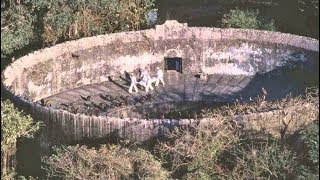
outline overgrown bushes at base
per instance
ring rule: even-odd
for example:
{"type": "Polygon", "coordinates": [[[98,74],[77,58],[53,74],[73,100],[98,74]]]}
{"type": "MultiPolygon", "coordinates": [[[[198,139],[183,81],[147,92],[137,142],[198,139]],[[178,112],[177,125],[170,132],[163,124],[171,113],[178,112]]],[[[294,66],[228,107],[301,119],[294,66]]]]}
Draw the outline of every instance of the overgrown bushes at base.
{"type": "Polygon", "coordinates": [[[318,179],[319,175],[318,165],[319,135],[319,128],[317,123],[319,118],[319,93],[317,88],[306,89],[306,95],[299,97],[288,96],[282,100],[270,102],[261,101],[259,97],[255,103],[238,103],[218,109],[203,111],[204,116],[209,123],[201,123],[197,125],[185,127],[178,127],[167,135],[165,139],[161,139],[154,147],[150,147],[151,151],[139,149],[137,144],[128,148],[120,145],[104,145],[99,150],[89,149],[84,146],[74,146],[58,148],[53,156],[44,159],[45,167],[49,177],[58,177],[64,179],[184,179],[201,179],[205,180],[216,179],[318,179]],[[300,153],[293,145],[299,142],[305,144],[300,153]],[[292,138],[299,134],[299,138],[292,138]]]}
{"type": "Polygon", "coordinates": [[[130,150],[117,145],[103,145],[98,150],[84,146],[72,146],[56,148],[53,156],[42,159],[45,164],[43,167],[46,171],[49,178],[72,179],[102,179],[100,180],[111,179],[115,180],[118,179],[167,179],[169,173],[161,167],[161,162],[157,161],[149,152],[141,149],[135,150],[130,150]]]}

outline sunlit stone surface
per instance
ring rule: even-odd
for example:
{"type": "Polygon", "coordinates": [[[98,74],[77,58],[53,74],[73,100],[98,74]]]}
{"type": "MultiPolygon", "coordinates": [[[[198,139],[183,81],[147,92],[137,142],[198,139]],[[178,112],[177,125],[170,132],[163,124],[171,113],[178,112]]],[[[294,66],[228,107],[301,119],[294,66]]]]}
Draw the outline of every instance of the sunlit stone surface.
{"type": "Polygon", "coordinates": [[[33,115],[35,119],[44,121],[46,125],[41,136],[45,147],[57,143],[78,141],[84,139],[109,138],[114,135],[119,137],[142,141],[154,136],[161,136],[164,132],[178,124],[188,125],[194,123],[214,123],[192,115],[198,110],[195,106],[204,107],[208,105],[232,102],[236,100],[246,101],[260,94],[262,86],[268,93],[267,99],[271,100],[281,98],[290,93],[297,95],[303,92],[305,87],[319,84],[319,40],[283,33],[241,29],[227,29],[200,27],[189,27],[176,21],[168,21],[162,25],[158,25],[153,29],[131,32],[125,32],[79,39],[34,52],[19,59],[6,68],[2,75],[4,89],[13,100],[33,115]],[[134,72],[139,77],[139,68],[145,68],[155,77],[156,67],[161,67],[164,71],[165,88],[161,85],[147,95],[141,88],[138,93],[128,94],[129,83],[126,73],[134,72]],[[180,63],[176,72],[169,63],[174,61],[180,63]]]}

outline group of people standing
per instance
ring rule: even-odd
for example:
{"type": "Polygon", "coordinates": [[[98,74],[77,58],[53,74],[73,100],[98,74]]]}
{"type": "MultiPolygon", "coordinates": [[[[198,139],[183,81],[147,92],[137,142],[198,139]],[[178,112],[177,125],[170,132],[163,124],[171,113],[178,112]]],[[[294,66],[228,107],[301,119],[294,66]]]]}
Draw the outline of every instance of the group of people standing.
{"type": "Polygon", "coordinates": [[[163,71],[158,67],[157,67],[156,75],[157,76],[152,78],[149,74],[147,70],[143,69],[141,69],[141,73],[140,76],[141,80],[139,81],[137,81],[137,79],[134,73],[130,73],[130,76],[131,84],[129,88],[129,93],[132,93],[133,87],[136,93],[137,92],[138,92],[137,84],[144,86],[146,92],[149,92],[149,89],[152,90],[154,89],[152,85],[152,83],[155,83],[155,86],[158,86],[160,81],[161,81],[162,84],[165,85],[163,78],[163,71]]]}

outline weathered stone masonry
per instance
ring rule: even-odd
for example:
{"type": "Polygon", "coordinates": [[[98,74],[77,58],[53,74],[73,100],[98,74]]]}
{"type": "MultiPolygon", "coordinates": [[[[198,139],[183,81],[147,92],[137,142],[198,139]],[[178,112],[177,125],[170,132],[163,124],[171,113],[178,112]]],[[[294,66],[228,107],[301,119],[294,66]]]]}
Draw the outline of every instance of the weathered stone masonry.
{"type": "Polygon", "coordinates": [[[85,38],[60,44],[34,52],[15,61],[2,73],[3,85],[14,101],[30,109],[36,118],[45,122],[47,126],[44,131],[49,139],[48,143],[69,142],[86,138],[100,138],[107,137],[113,132],[122,137],[137,140],[142,140],[154,135],[159,135],[176,124],[189,124],[196,120],[164,120],[122,119],[111,117],[91,117],[79,114],[74,114],[61,110],[52,109],[48,107],[42,107],[32,102],[69,89],[80,87],[84,85],[107,81],[109,76],[117,75],[126,72],[136,72],[140,68],[145,68],[153,72],[157,66],[164,67],[164,57],[181,57],[183,62],[183,72],[209,74],[217,73],[251,75],[266,72],[295,61],[307,61],[312,57],[317,55],[319,50],[319,41],[311,38],[276,32],[240,29],[227,29],[200,27],[189,27],[185,24],[180,24],[175,21],[168,21],[162,25],[157,25],[154,29],[132,32],[125,32],[85,38]],[[26,97],[29,101],[22,99],[26,97]]]}
{"type": "Polygon", "coordinates": [[[135,71],[140,67],[145,67],[152,71],[158,66],[163,66],[164,57],[182,56],[183,62],[183,71],[190,73],[203,73],[207,74],[218,73],[253,75],[258,72],[268,71],[282,65],[289,60],[306,60],[312,51],[319,51],[318,41],[310,38],[275,32],[260,31],[254,30],[209,28],[199,27],[189,27],[185,24],[180,24],[175,21],[169,21],[163,25],[158,26],[154,29],[134,32],[126,32],[85,38],[60,44],[53,47],[40,50],[23,57],[14,62],[4,72],[4,83],[14,94],[28,97],[35,101],[48,96],[71,88],[75,88],[84,85],[106,81],[108,77],[119,73],[135,71]],[[79,55],[79,58],[73,58],[72,54],[79,55]]]}

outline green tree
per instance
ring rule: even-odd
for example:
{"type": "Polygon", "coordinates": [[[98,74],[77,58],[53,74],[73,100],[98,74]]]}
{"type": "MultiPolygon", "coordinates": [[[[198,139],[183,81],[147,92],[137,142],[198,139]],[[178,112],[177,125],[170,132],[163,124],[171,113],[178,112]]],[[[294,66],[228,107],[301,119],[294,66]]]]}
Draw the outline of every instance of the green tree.
{"type": "Polygon", "coordinates": [[[33,25],[34,17],[31,13],[25,6],[21,5],[15,5],[5,9],[1,9],[1,59],[6,58],[15,51],[20,50],[31,42],[33,38],[33,25]]]}
{"type": "Polygon", "coordinates": [[[235,28],[254,29],[260,29],[264,30],[275,31],[276,29],[275,25],[274,20],[272,20],[268,21],[259,15],[259,10],[254,11],[250,10],[245,10],[233,9],[235,10],[230,10],[229,13],[223,15],[221,27],[231,28],[235,28]]]}
{"type": "Polygon", "coordinates": [[[27,137],[31,138],[36,131],[41,127],[42,123],[38,122],[34,123],[33,119],[29,115],[25,115],[22,111],[19,111],[9,100],[1,101],[1,178],[8,178],[15,175],[15,162],[16,144],[18,137],[27,137]]]}
{"type": "Polygon", "coordinates": [[[49,1],[45,0],[36,0],[1,1],[1,58],[7,60],[13,56],[17,57],[16,52],[24,48],[34,48],[33,45],[50,46],[65,41],[74,39],[102,34],[133,30],[139,30],[150,26],[154,22],[150,21],[150,11],[155,12],[154,5],[155,0],[80,0],[76,1],[62,0],[49,1]]]}
{"type": "Polygon", "coordinates": [[[43,12],[43,29],[42,34],[43,42],[47,45],[52,45],[62,41],[101,34],[132,30],[138,30],[147,26],[148,25],[146,17],[147,13],[154,7],[154,0],[128,0],[124,1],[112,0],[86,0],[74,1],[64,0],[52,1],[30,0],[29,2],[31,7],[38,12],[43,12]]]}

